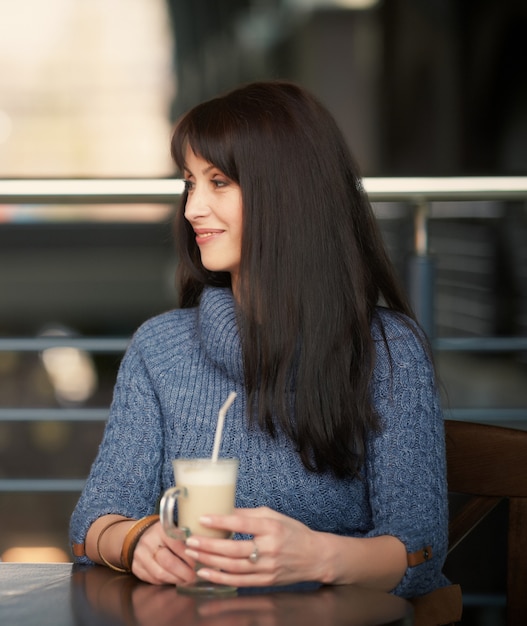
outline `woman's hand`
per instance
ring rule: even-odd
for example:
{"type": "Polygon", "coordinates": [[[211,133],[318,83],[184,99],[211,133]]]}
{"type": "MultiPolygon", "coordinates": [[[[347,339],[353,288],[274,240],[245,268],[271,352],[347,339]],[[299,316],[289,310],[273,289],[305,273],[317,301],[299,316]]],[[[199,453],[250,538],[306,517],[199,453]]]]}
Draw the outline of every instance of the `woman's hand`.
{"type": "Polygon", "coordinates": [[[226,539],[215,539],[198,535],[187,538],[185,554],[204,566],[198,570],[198,576],[216,583],[237,586],[235,587],[282,585],[305,581],[331,582],[322,546],[324,534],[313,531],[303,524],[291,518],[265,507],[251,509],[237,509],[232,516],[212,516],[199,519],[200,523],[205,526],[253,536],[255,540],[246,540],[234,541],[226,539]]]}
{"type": "Polygon", "coordinates": [[[143,581],[155,584],[180,584],[194,581],[196,577],[195,570],[195,562],[193,558],[185,553],[185,545],[183,541],[171,538],[164,531],[159,521],[142,535],[135,549],[132,564],[132,573],[143,581]]]}

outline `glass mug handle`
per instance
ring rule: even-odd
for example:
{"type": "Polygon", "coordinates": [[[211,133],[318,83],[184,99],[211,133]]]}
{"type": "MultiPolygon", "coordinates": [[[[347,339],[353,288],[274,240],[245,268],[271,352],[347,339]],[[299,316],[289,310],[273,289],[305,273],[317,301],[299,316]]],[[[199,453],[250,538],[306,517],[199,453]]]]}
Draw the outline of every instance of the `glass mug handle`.
{"type": "Polygon", "coordinates": [[[188,497],[188,493],[186,487],[173,487],[166,490],[160,502],[160,517],[163,528],[167,535],[173,538],[182,540],[184,541],[190,534],[190,529],[179,527],[174,524],[174,509],[177,498],[182,497],[188,497]]]}

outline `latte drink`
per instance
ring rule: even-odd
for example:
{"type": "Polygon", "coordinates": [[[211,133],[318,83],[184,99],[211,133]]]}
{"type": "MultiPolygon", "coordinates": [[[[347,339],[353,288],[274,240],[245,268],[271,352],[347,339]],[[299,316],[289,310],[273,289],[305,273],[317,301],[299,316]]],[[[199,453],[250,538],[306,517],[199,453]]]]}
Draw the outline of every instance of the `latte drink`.
{"type": "MultiPolygon", "coordinates": [[[[228,515],[233,512],[235,501],[235,493],[239,460],[222,458],[215,461],[208,459],[175,459],[173,464],[176,486],[170,488],[164,493],[160,503],[160,517],[164,530],[169,536],[184,541],[192,534],[203,535],[216,538],[229,538],[231,532],[203,527],[199,522],[200,517],[208,515],[228,515]],[[178,522],[174,522],[176,503],[178,522]]],[[[234,586],[217,584],[198,578],[194,581],[186,584],[178,585],[178,593],[191,594],[229,594],[237,592],[234,586]]],[[[196,562],[195,568],[199,571],[201,564],[196,562]]]]}
{"type": "Polygon", "coordinates": [[[203,527],[199,522],[199,518],[204,515],[215,514],[232,514],[234,507],[238,463],[238,459],[219,459],[215,462],[210,459],[175,459],[173,463],[176,485],[182,491],[177,500],[178,514],[178,527],[185,530],[187,534],[198,534],[207,536],[227,538],[230,533],[225,531],[203,527]]]}

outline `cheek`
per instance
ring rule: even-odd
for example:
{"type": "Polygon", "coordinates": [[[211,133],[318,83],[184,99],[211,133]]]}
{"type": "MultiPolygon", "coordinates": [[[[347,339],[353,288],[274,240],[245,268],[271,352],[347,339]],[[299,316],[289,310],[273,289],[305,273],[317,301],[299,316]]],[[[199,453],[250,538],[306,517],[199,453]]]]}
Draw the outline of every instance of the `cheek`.
{"type": "Polygon", "coordinates": [[[243,222],[240,220],[238,224],[237,233],[237,237],[240,249],[241,252],[242,241],[243,235],[243,222]]]}
{"type": "Polygon", "coordinates": [[[243,209],[242,204],[240,198],[237,214],[238,229],[240,238],[242,237],[243,229],[243,209]]]}

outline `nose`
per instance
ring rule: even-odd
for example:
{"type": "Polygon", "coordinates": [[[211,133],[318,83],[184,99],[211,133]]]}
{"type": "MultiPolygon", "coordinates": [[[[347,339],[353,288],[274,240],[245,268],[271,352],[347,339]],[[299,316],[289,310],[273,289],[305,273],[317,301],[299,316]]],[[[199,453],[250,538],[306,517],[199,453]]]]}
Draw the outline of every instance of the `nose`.
{"type": "Polygon", "coordinates": [[[187,197],[184,214],[186,219],[190,222],[194,221],[200,218],[209,215],[211,210],[209,204],[206,192],[204,191],[202,187],[196,186],[187,197]]]}

